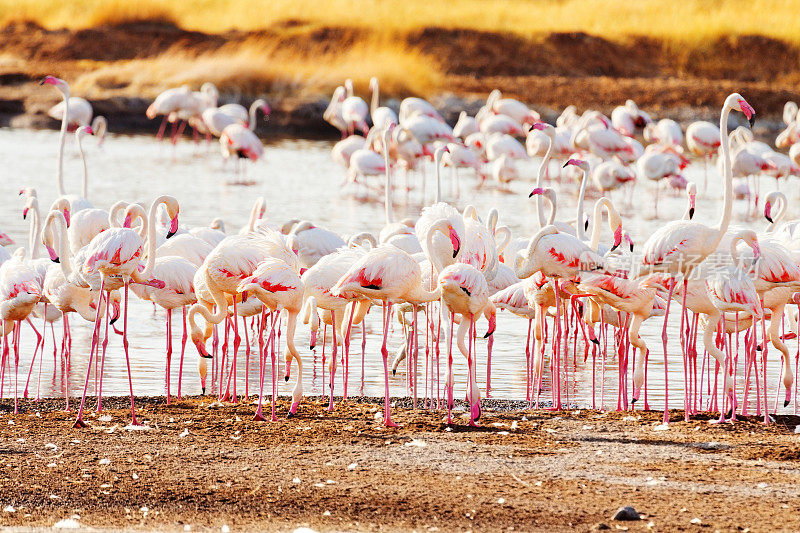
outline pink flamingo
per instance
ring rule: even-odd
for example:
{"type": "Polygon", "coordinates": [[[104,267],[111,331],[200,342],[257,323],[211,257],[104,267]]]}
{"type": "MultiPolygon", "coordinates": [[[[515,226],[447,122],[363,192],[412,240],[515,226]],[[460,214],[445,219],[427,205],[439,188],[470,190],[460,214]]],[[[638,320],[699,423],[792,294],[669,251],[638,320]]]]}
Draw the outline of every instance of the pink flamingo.
{"type": "MultiPolygon", "coordinates": [[[[127,312],[129,301],[129,286],[131,282],[150,285],[161,288],[165,285],[162,281],[150,279],[155,263],[155,218],[158,205],[164,204],[172,220],[171,231],[177,231],[179,206],[177,200],[170,196],[160,196],[154,200],[150,208],[146,226],[147,238],[145,242],[138,233],[129,228],[113,228],[98,234],[87,247],[86,255],[87,259],[83,266],[84,274],[90,276],[98,272],[101,277],[100,293],[109,292],[115,288],[124,287],[123,328],[122,338],[129,380],[132,418],[132,425],[139,425],[135,412],[133,389],[130,367],[127,333],[127,312]],[[147,245],[147,262],[141,270],[141,257],[147,245]]],[[[82,417],[94,352],[98,345],[100,321],[99,305],[98,307],[89,362],[81,404],[74,427],[86,427],[82,417]]],[[[111,295],[105,295],[107,309],[111,295]]]]}
{"type": "MultiPolygon", "coordinates": [[[[718,224],[712,227],[693,221],[673,221],[663,226],[654,232],[644,245],[643,265],[647,268],[657,267],[664,270],[673,276],[681,273],[684,277],[684,295],[688,277],[695,266],[715,250],[727,230],[731,220],[733,199],[730,149],[727,128],[727,121],[731,110],[742,111],[752,124],[755,119],[755,110],[737,93],[733,93],[726,98],[722,109],[720,121],[720,137],[722,152],[724,188],[724,204],[722,216],[718,224]]],[[[662,333],[665,367],[665,374],[667,365],[667,329],[670,303],[675,284],[674,277],[670,285],[666,312],[662,333]]],[[[669,423],[668,391],[665,400],[664,423],[669,423]]],[[[665,376],[665,389],[669,385],[665,376]]]]}
{"type": "MultiPolygon", "coordinates": [[[[474,425],[481,415],[480,400],[480,389],[477,384],[476,365],[473,355],[476,317],[485,312],[489,314],[490,326],[486,336],[490,336],[494,330],[494,306],[490,303],[488,286],[483,273],[472,265],[457,263],[443,269],[438,278],[438,285],[442,300],[452,315],[458,314],[462,317],[457,334],[459,349],[468,361],[468,399],[470,403],[470,425],[474,425]],[[468,347],[463,343],[468,333],[468,347]]],[[[448,372],[446,384],[448,392],[447,400],[448,410],[448,424],[452,424],[451,413],[453,405],[452,344],[452,334],[448,348],[448,372]]]]}
{"type": "MultiPolygon", "coordinates": [[[[263,156],[264,148],[262,143],[255,133],[243,125],[236,123],[225,127],[220,137],[220,146],[222,155],[226,159],[235,156],[237,175],[239,170],[239,161],[242,159],[249,159],[255,163],[263,156]]],[[[241,180],[234,183],[245,183],[241,180]]]]}
{"type": "MultiPolygon", "coordinates": [[[[294,338],[298,315],[302,306],[304,291],[304,284],[293,267],[277,258],[268,258],[257,266],[252,275],[242,280],[239,285],[239,292],[251,293],[275,314],[273,321],[273,330],[283,311],[287,313],[286,349],[284,355],[286,367],[285,378],[288,382],[292,359],[296,360],[298,367],[298,374],[296,383],[292,393],[292,403],[287,417],[295,416],[303,394],[302,381],[302,360],[295,346],[294,338]]],[[[259,405],[254,420],[265,420],[262,413],[263,391],[266,353],[262,353],[261,361],[259,405]]],[[[275,397],[277,393],[274,348],[272,348],[272,359],[273,392],[272,397],[272,417],[275,421],[275,397]]],[[[276,332],[272,331],[269,338],[274,341],[276,332]]]]}
{"type": "Polygon", "coordinates": [[[365,256],[353,264],[332,289],[331,294],[349,299],[358,299],[369,298],[382,301],[383,315],[383,341],[381,352],[384,367],[385,389],[384,426],[396,427],[391,418],[387,360],[388,356],[387,345],[392,303],[407,302],[415,306],[439,299],[439,290],[432,292],[426,291],[423,287],[419,264],[409,254],[391,245],[383,245],[369,251],[365,256]]]}

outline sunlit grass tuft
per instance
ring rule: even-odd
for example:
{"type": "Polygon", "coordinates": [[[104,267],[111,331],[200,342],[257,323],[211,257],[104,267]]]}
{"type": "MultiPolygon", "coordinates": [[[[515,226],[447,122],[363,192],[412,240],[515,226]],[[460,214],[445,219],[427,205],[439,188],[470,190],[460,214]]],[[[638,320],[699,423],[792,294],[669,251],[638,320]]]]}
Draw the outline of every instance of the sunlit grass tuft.
{"type": "Polygon", "coordinates": [[[329,93],[347,78],[353,79],[358,92],[365,96],[370,76],[378,76],[382,81],[382,90],[389,94],[428,94],[442,83],[442,78],[439,70],[428,57],[416,51],[398,47],[390,43],[362,43],[336,54],[304,56],[268,43],[249,42],[244,45],[228,46],[212,54],[195,55],[187,52],[169,52],[156,58],[118,62],[98,68],[79,77],[74,85],[77,92],[91,96],[108,95],[119,89],[150,97],[169,87],[185,84],[198,88],[205,81],[213,82],[228,91],[256,94],[262,93],[295,96],[329,93]]]}

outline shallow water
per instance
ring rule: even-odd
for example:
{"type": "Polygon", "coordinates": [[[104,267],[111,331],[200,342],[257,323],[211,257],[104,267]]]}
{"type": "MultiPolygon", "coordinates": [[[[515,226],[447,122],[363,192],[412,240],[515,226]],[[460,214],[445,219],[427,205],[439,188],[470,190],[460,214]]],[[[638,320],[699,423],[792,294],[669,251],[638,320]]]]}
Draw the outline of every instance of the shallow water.
{"type": "MultiPolygon", "coordinates": [[[[246,187],[225,184],[233,177],[232,165],[224,166],[215,143],[208,147],[182,142],[175,148],[144,136],[109,136],[100,149],[92,138],[85,141],[90,174],[90,201],[105,209],[118,199],[146,202],[161,194],[175,195],[181,203],[181,225],[207,225],[215,216],[224,219],[229,235],[245,224],[255,196],[264,195],[267,200],[267,218],[279,224],[290,218],[308,219],[346,235],[366,230],[377,234],[384,222],[383,205],[378,193],[365,188],[341,187],[345,172],[329,158],[330,142],[286,140],[267,145],[264,159],[246,170],[257,185],[246,187]]],[[[56,196],[55,172],[58,132],[0,129],[0,159],[3,163],[0,193],[4,199],[0,213],[0,228],[21,244],[27,244],[28,224],[21,216],[24,200],[16,195],[22,187],[36,187],[44,210],[56,196]]],[[[492,206],[501,212],[500,224],[509,225],[515,237],[531,235],[537,226],[533,203],[528,196],[539,162],[521,163],[522,181],[511,184],[511,192],[501,192],[492,187],[476,189],[474,177],[462,172],[459,198],[455,197],[448,169],[444,171],[444,198],[461,208],[472,203],[483,217],[492,206]]],[[[148,303],[133,298],[130,306],[129,333],[134,392],[137,396],[165,394],[165,314],[148,303]]],[[[491,397],[525,399],[525,347],[527,321],[503,311],[499,315],[492,362],[491,397]]],[[[685,197],[662,191],[659,202],[659,219],[653,219],[653,184],[639,182],[629,203],[628,192],[616,191],[612,196],[634,241],[639,245],[662,223],[680,217],[685,209],[685,197]]],[[[348,394],[383,395],[383,370],[380,355],[380,310],[373,310],[367,320],[367,350],[364,385],[361,389],[361,359],[359,334],[352,344],[348,394]]],[[[648,399],[652,408],[663,407],[664,389],[663,357],[661,353],[661,318],[644,323],[643,336],[651,350],[648,371],[648,399]]],[[[71,320],[73,328],[73,361],[68,388],[73,396],[82,393],[91,336],[91,325],[76,317],[71,320]]],[[[721,206],[722,189],[717,171],[710,167],[708,192],[703,194],[703,166],[692,165],[686,175],[697,182],[700,190],[695,220],[714,222],[721,206]]],[[[102,388],[106,395],[128,395],[128,381],[120,337],[111,335],[102,388]]],[[[576,365],[569,365],[568,400],[582,406],[592,406],[592,358],[583,364],[581,341],[576,365]]],[[[60,364],[55,370],[49,334],[40,379],[36,363],[31,380],[31,394],[64,396],[60,364]]],[[[682,406],[683,367],[677,339],[679,314],[674,313],[670,325],[669,387],[671,407],[682,406]]],[[[320,394],[322,382],[321,348],[313,356],[308,349],[308,328],[299,326],[297,344],[306,365],[304,379],[306,394],[320,394]]],[[[423,203],[419,177],[411,178],[418,185],[409,193],[395,192],[395,218],[417,215],[423,203]]],[[[182,392],[192,394],[200,393],[196,349],[189,343],[186,349],[182,392]]],[[[81,166],[70,136],[64,168],[68,192],[80,191],[81,166]]],[[[616,406],[617,376],[613,345],[609,335],[609,356],[605,371],[605,407],[616,406]]],[[[35,339],[28,326],[23,328],[18,390],[22,393],[35,339]]],[[[571,183],[560,184],[559,220],[573,220],[577,186],[571,183]]],[[[176,391],[181,332],[179,312],[173,319],[172,393],[176,391]]],[[[778,352],[770,347],[768,369],[769,398],[772,406],[780,372],[778,352]]],[[[750,225],[759,231],[767,224],[762,217],[747,218],[745,201],[734,203],[734,224],[750,225]]],[[[456,398],[464,395],[466,367],[464,358],[455,353],[456,398]]],[[[479,384],[485,387],[486,340],[477,339],[479,384]]],[[[405,363],[396,377],[390,378],[392,395],[406,395],[405,363]]],[[[424,202],[433,202],[433,166],[428,165],[424,202]]],[[[258,366],[251,361],[248,390],[252,396],[258,385],[258,366]]],[[[244,390],[245,355],[242,347],[239,358],[240,395],[244,390]]],[[[600,406],[601,366],[598,358],[596,368],[596,403],[600,406]]],[[[13,365],[4,380],[4,396],[13,391],[13,365]]],[[[774,180],[764,178],[761,185],[762,195],[775,186],[774,180]]],[[[296,367],[290,384],[279,380],[280,394],[290,393],[296,367]]],[[[399,347],[401,336],[397,330],[391,340],[391,354],[399,347]]],[[[420,363],[419,394],[424,388],[424,363],[420,363]]],[[[442,381],[443,385],[447,347],[442,344],[442,381]]],[[[424,362],[424,337],[420,336],[420,361],[424,362]]],[[[341,394],[341,382],[337,376],[336,394],[341,394]]],[[[402,186],[404,178],[399,174],[394,182],[402,186]]],[[[550,399],[549,386],[541,398],[550,399]]],[[[60,321],[55,324],[60,344],[60,321]]],[[[478,324],[479,333],[485,330],[484,322],[478,324]]],[[[604,239],[610,235],[604,224],[604,239]]],[[[793,354],[797,344],[789,342],[793,354]]]]}

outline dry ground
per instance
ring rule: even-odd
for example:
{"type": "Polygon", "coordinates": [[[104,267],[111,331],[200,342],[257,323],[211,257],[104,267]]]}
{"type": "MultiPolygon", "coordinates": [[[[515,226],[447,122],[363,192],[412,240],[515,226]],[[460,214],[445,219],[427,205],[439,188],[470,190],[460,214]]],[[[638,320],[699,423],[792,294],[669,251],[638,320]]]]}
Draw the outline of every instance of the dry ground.
{"type": "Polygon", "coordinates": [[[318,400],[306,399],[298,418],[286,420],[282,401],[277,422],[252,422],[252,404],[223,405],[208,398],[190,398],[166,407],[163,398],[137,399],[140,414],[151,430],[129,431],[126,398],[109,399],[105,413],[89,418],[90,428],[71,429],[72,413],[64,413],[61,400],[24,404],[19,415],[8,414],[10,404],[5,399],[0,417],[0,508],[0,526],[46,527],[70,516],[85,525],[115,529],[200,530],[290,530],[303,525],[322,531],[380,530],[453,531],[585,531],[602,528],[663,531],[800,530],[800,436],[794,433],[800,417],[780,417],[768,428],[753,419],[732,425],[712,425],[702,416],[686,424],[677,410],[668,431],[659,427],[660,412],[504,411],[501,404],[485,409],[480,428],[468,429],[463,419],[448,429],[441,413],[395,407],[395,418],[403,427],[392,431],[379,426],[380,404],[374,400],[348,400],[329,413],[318,400]],[[638,522],[619,522],[610,518],[621,505],[633,505],[643,518],[638,522]]]}

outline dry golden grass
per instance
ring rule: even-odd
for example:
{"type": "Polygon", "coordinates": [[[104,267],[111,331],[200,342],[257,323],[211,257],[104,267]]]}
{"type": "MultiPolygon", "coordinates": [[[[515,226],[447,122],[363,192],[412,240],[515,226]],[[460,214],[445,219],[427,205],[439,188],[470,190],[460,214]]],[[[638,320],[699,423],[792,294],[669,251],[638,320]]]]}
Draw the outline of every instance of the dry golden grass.
{"type": "Polygon", "coordinates": [[[170,20],[187,29],[218,33],[230,29],[253,30],[288,21],[302,21],[312,24],[370,28],[379,33],[402,33],[429,26],[510,32],[528,36],[556,31],[582,31],[614,39],[643,35],[673,41],[698,43],[703,40],[728,35],[760,34],[800,44],[799,24],[800,0],[421,0],[65,0],[0,0],[0,22],[30,19],[50,28],[83,28],[105,23],[115,23],[131,20],[170,20]]]}
{"type": "Polygon", "coordinates": [[[268,42],[261,43],[248,41],[247,45],[227,46],[212,54],[195,55],[188,52],[169,52],[154,58],[110,63],[83,74],[74,82],[75,92],[92,97],[112,93],[118,88],[144,96],[153,96],[168,87],[185,84],[197,87],[205,81],[210,81],[223,88],[248,94],[267,93],[278,96],[328,93],[346,78],[352,78],[356,87],[366,90],[370,76],[378,76],[382,81],[382,90],[389,94],[428,94],[440,86],[442,79],[439,69],[432,65],[429,58],[414,50],[404,49],[390,43],[361,43],[341,53],[310,57],[299,55],[268,42]]]}

